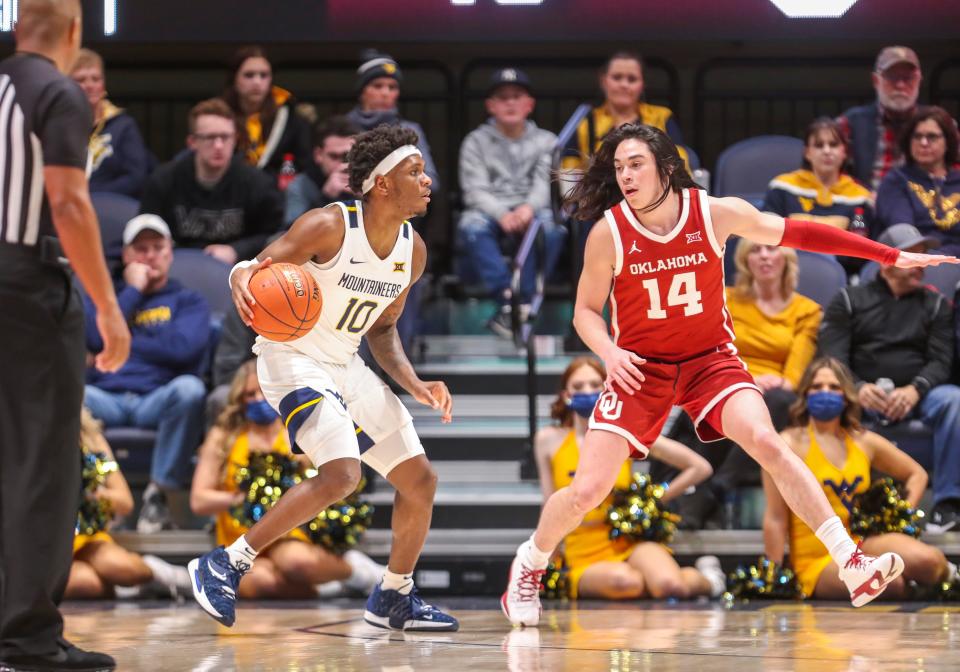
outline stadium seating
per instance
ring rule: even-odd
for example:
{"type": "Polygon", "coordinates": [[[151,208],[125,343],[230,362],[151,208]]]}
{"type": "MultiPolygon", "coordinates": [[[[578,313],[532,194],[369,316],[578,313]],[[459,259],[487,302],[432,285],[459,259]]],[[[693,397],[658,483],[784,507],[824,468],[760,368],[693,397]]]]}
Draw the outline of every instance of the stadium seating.
{"type": "Polygon", "coordinates": [[[764,135],[743,140],[728,147],[719,155],[715,168],[714,195],[721,196],[738,196],[752,203],[757,207],[761,207],[768,184],[772,178],[779,174],[797,169],[801,165],[803,143],[800,139],[788,136],[764,135]]]}

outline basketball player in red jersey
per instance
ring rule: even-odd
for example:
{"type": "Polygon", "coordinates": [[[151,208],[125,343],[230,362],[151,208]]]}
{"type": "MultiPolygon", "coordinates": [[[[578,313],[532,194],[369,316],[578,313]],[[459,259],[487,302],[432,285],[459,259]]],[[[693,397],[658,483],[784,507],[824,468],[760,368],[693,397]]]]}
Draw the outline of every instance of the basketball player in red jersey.
{"type": "Polygon", "coordinates": [[[957,258],[903,252],[826,225],[783,218],[760,212],[742,199],[709,197],[692,182],[672,141],[662,131],[640,124],[627,124],[609,133],[569,199],[577,204],[581,220],[599,219],[588,237],[573,322],[583,341],[604,361],[608,372],[605,388],[594,409],[571,486],[556,491],[544,506],[535,535],[519,547],[501,603],[504,613],[514,625],[537,625],[540,616],[539,587],[548,559],[562,539],[611,492],[619,467],[632,453],[642,459],[661,430],[673,404],[680,405],[691,417],[704,442],[728,437],[744,448],[773,478],[791,508],[827,547],[857,608],[876,598],[903,570],[903,559],[891,552],[875,558],[862,554],[848,535],[810,471],[776,434],[761,394],[733,346],[734,332],[724,301],[723,250],[729,236],[738,235],[759,243],[867,258],[903,268],[960,262],[957,258]],[[609,333],[602,311],[609,300],[611,321],[609,333]]]}

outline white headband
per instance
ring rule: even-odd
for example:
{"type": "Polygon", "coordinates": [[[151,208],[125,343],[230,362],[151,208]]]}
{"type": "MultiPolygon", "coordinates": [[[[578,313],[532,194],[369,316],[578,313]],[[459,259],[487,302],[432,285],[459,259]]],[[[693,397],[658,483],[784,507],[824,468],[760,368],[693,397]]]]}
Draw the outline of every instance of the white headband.
{"type": "Polygon", "coordinates": [[[376,177],[382,175],[386,175],[400,163],[407,158],[411,156],[422,156],[420,150],[416,147],[412,145],[404,145],[393,151],[380,161],[367,178],[362,182],[362,193],[365,194],[371,190],[375,184],[376,177]]]}

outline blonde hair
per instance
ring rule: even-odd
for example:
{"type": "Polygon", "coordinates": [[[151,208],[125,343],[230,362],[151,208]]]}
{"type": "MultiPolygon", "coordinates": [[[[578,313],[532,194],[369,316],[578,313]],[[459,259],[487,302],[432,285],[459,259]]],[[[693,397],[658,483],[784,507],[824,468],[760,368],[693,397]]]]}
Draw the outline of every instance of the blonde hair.
{"type": "Polygon", "coordinates": [[[81,410],[80,439],[80,446],[85,451],[89,451],[94,450],[97,446],[99,437],[102,435],[102,424],[96,420],[89,410],[84,406],[81,410]]]}
{"type": "Polygon", "coordinates": [[[99,69],[102,75],[104,72],[104,62],[101,56],[93,50],[85,48],[81,48],[78,53],[77,57],[71,69],[71,74],[76,72],[77,70],[94,67],[99,69]]]}
{"type": "MultiPolygon", "coordinates": [[[[747,263],[747,256],[759,245],[755,242],[742,238],[737,243],[734,260],[736,269],[734,292],[738,299],[757,299],[753,287],[755,278],[747,263]]],[[[799,271],[797,254],[792,248],[778,247],[785,259],[785,264],[780,287],[783,300],[790,299],[796,289],[799,271]]]]}

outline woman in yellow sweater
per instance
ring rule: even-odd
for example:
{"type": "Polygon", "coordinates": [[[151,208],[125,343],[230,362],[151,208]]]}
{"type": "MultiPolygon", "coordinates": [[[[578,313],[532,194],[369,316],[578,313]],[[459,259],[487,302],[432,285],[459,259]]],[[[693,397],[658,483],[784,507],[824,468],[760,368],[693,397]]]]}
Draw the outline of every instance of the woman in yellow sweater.
{"type": "MultiPolygon", "coordinates": [[[[883,437],[862,429],[859,423],[860,407],[851,374],[842,363],[832,358],[821,358],[814,362],[805,373],[797,388],[799,399],[790,412],[795,426],[781,433],[788,445],[805,462],[822,486],[833,508],[849,532],[853,497],[869,488],[871,467],[905,483],[906,497],[912,507],[917,505],[927,484],[927,474],[919,464],[883,437]]],[[[847,599],[850,593],[837,577],[838,569],[833,563],[827,550],[806,525],[790,512],[775,484],[765,473],[763,481],[767,504],[763,524],[765,553],[769,559],[782,564],[785,543],[789,543],[790,563],[806,596],[826,599],[847,599]]],[[[901,556],[905,564],[904,574],[890,585],[882,598],[903,599],[907,579],[928,586],[956,576],[956,566],[948,562],[940,550],[905,534],[889,533],[869,537],[862,541],[863,552],[872,555],[893,551],[901,556]]]]}
{"type": "MultiPolygon", "coordinates": [[[[725,579],[716,556],[705,556],[698,559],[695,568],[679,566],[667,546],[654,542],[637,542],[621,537],[611,540],[605,514],[611,503],[610,498],[586,515],[581,525],[565,537],[563,546],[572,597],[612,599],[667,598],[690,598],[703,595],[718,596],[725,588],[725,579]]],[[[535,454],[541,486],[545,500],[557,489],[570,484],[578,464],[579,446],[587,429],[588,420],[601,390],[606,376],[602,363],[591,357],[578,357],[570,363],[561,377],[561,390],[551,408],[551,416],[560,424],[539,430],[535,438],[535,454]]],[[[661,436],[650,448],[650,455],[676,467],[680,472],[670,484],[661,501],[667,502],[710,476],[711,470],[708,462],[685,446],[661,436]]],[[[631,484],[632,459],[622,465],[615,487],[624,490],[631,484]]]]}
{"type": "MultiPolygon", "coordinates": [[[[247,495],[237,489],[236,471],[249,463],[250,454],[276,452],[290,456],[291,450],[283,422],[264,399],[256,374],[256,359],[242,365],[233,379],[227,403],[201,447],[190,496],[191,507],[196,515],[216,516],[216,544],[229,545],[248,530],[229,514],[230,509],[242,503],[247,495]]],[[[351,550],[340,556],[310,542],[304,532],[298,528],[262,552],[251,570],[244,576],[239,586],[239,596],[251,598],[304,598],[317,596],[317,585],[339,580],[345,587],[366,593],[379,579],[383,568],[359,551],[351,550]]],[[[309,461],[303,456],[304,467],[310,467],[309,461]]]]}

